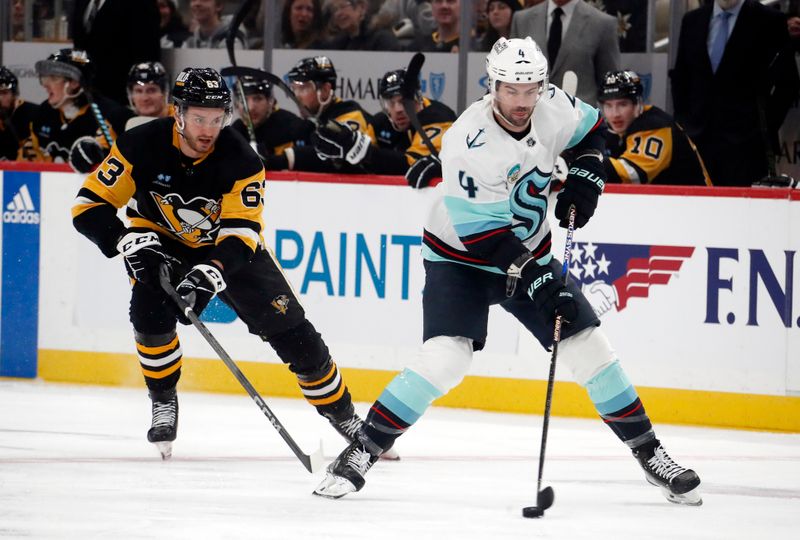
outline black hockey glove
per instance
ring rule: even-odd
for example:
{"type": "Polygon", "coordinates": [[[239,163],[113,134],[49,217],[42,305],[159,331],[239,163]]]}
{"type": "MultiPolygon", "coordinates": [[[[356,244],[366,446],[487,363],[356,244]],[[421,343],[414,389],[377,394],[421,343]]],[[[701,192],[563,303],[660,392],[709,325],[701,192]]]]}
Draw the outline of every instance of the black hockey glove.
{"type": "Polygon", "coordinates": [[[554,272],[550,266],[537,264],[531,253],[525,253],[516,259],[507,270],[507,296],[512,296],[516,290],[517,284],[521,281],[533,303],[547,321],[553,321],[556,315],[561,315],[566,322],[575,321],[578,314],[578,307],[573,295],[554,272]]]}
{"type": "Polygon", "coordinates": [[[366,156],[371,144],[371,138],[360,131],[351,129],[345,124],[335,121],[330,121],[325,124],[318,126],[316,131],[311,134],[311,142],[319,158],[323,160],[334,159],[343,159],[351,164],[356,165],[362,161],[366,156]]]}
{"type": "Polygon", "coordinates": [[[427,187],[434,178],[441,177],[442,173],[441,162],[437,156],[431,154],[422,157],[415,162],[406,172],[405,177],[410,186],[417,189],[427,187]]]}
{"type": "Polygon", "coordinates": [[[124,258],[126,270],[130,278],[151,287],[159,287],[159,271],[161,264],[166,264],[170,271],[174,265],[178,264],[178,260],[164,252],[156,232],[143,229],[127,229],[119,238],[116,248],[124,258]]]}
{"type": "Polygon", "coordinates": [[[78,173],[87,174],[94,170],[95,167],[103,161],[108,154],[109,150],[101,146],[96,139],[90,136],[82,136],[75,140],[70,150],[69,161],[70,166],[78,173]]]}
{"type": "Polygon", "coordinates": [[[593,215],[597,206],[599,197],[602,193],[606,182],[606,175],[602,155],[598,154],[585,154],[577,158],[569,169],[564,187],[558,195],[554,213],[561,227],[568,228],[569,207],[574,204],[576,208],[575,228],[579,228],[584,226],[593,215]]]}
{"type": "MultiPolygon", "coordinates": [[[[216,294],[224,290],[226,286],[221,270],[214,264],[198,264],[191,269],[177,286],[176,291],[187,303],[198,317],[216,294]]],[[[184,314],[178,312],[178,320],[185,325],[192,324],[184,314]]]]}

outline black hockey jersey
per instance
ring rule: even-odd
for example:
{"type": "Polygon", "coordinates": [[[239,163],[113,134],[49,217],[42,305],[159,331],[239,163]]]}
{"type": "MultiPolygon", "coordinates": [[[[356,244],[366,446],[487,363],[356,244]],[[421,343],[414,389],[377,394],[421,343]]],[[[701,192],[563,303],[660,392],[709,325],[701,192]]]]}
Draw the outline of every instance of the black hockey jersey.
{"type": "Polygon", "coordinates": [[[125,227],[116,214],[116,209],[127,205],[126,214],[131,227],[157,231],[169,253],[190,264],[216,259],[222,263],[226,273],[233,272],[251,258],[258,245],[262,244],[264,171],[261,161],[243,138],[232,128],[223,128],[213,148],[200,158],[189,158],[181,152],[174,118],[160,118],[123,133],[104,161],[83,183],[72,210],[73,222],[77,230],[96,243],[107,257],[117,255],[116,244],[125,227]]]}
{"type": "MultiPolygon", "coordinates": [[[[407,168],[420,158],[431,153],[418,132],[412,127],[403,132],[395,131],[386,113],[382,112],[375,115],[373,122],[379,148],[403,152],[406,160],[405,167],[401,162],[399,170],[379,171],[386,174],[404,174],[407,168]]],[[[442,137],[456,119],[456,115],[446,104],[423,97],[423,107],[417,114],[421,126],[437,151],[441,151],[442,137]]]]}
{"type": "MultiPolygon", "coordinates": [[[[310,121],[302,119],[288,111],[276,108],[262,124],[254,129],[257,143],[263,156],[281,156],[287,148],[294,146],[302,146],[307,144],[311,133],[314,129],[314,125],[310,121]]],[[[231,126],[248,140],[249,136],[247,128],[243,121],[239,119],[231,126]]]]}
{"type": "Polygon", "coordinates": [[[9,118],[0,117],[0,160],[17,160],[23,143],[29,136],[30,125],[38,109],[38,105],[18,99],[12,112],[9,118]]]}
{"type": "Polygon", "coordinates": [[[657,107],[648,105],[644,109],[643,113],[631,123],[624,137],[620,137],[609,130],[606,139],[606,150],[608,154],[605,164],[609,182],[669,185],[712,185],[702,160],[693,143],[680,126],[666,113],[657,107]]]}
{"type": "MultiPolygon", "coordinates": [[[[107,142],[89,105],[84,98],[77,99],[78,114],[70,120],[66,118],[61,109],[53,109],[46,100],[40,106],[31,124],[29,138],[25,142],[20,157],[32,161],[55,162],[68,162],[70,150],[75,140],[83,136],[95,136],[102,147],[108,148],[107,142]]],[[[95,96],[95,100],[104,118],[112,141],[122,132],[128,119],[133,116],[133,111],[118,105],[114,102],[100,96],[95,96]]]]}

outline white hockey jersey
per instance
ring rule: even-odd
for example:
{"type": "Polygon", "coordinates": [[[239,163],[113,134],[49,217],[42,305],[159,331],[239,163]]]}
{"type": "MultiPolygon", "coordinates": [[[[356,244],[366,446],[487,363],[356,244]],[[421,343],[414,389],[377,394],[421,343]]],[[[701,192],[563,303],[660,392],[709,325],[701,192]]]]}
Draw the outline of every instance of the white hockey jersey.
{"type": "Polygon", "coordinates": [[[464,245],[510,229],[536,257],[542,265],[550,260],[550,227],[546,219],[551,178],[557,158],[562,151],[579,143],[599,122],[599,111],[551,84],[535,106],[531,131],[519,142],[498,125],[493,116],[490,94],[470,106],[444,135],[441,154],[443,181],[436,189],[438,193],[427,220],[423,237],[423,257],[428,260],[457,262],[497,273],[506,272],[467,250],[464,245]]]}

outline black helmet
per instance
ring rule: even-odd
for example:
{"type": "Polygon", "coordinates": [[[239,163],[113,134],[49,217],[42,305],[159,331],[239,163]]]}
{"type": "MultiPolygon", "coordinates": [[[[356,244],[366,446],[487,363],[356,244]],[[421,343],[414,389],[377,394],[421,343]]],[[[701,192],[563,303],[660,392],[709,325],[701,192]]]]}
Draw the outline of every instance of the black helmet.
{"type": "Polygon", "coordinates": [[[173,99],[180,108],[190,106],[210,108],[223,108],[228,114],[231,110],[231,99],[230,92],[224,80],[217,71],[211,68],[186,68],[177,76],[172,92],[173,99]]]}
{"type": "MultiPolygon", "coordinates": [[[[386,72],[380,80],[378,87],[380,99],[388,99],[396,95],[401,95],[406,76],[406,69],[398,69],[392,71],[386,72]]],[[[418,78],[414,83],[413,87],[414,93],[413,97],[418,99],[420,95],[420,84],[418,78]]]]}
{"type": "Polygon", "coordinates": [[[640,78],[638,74],[630,70],[614,71],[605,73],[599,92],[598,101],[602,102],[609,99],[630,99],[636,102],[643,98],[643,86],[640,78]]]}
{"type": "Polygon", "coordinates": [[[290,82],[306,82],[311,81],[318,84],[326,83],[330,83],[335,91],[337,77],[335,69],[330,59],[326,56],[318,56],[301,59],[289,72],[288,77],[290,82]]]}
{"type": "Polygon", "coordinates": [[[272,97],[272,85],[268,80],[250,76],[242,76],[240,79],[243,91],[245,95],[262,95],[268,98],[272,97]]]}
{"type": "Polygon", "coordinates": [[[159,62],[142,62],[132,66],[128,75],[127,85],[129,89],[136,85],[144,85],[150,83],[156,84],[161,88],[162,92],[166,94],[168,90],[168,75],[163,65],[159,62]]]}
{"type": "Polygon", "coordinates": [[[78,81],[83,86],[88,86],[91,82],[93,71],[93,66],[89,57],[85,51],[77,49],[68,48],[64,48],[55,53],[51,54],[47,59],[35,62],[35,69],[37,76],[58,76],[78,81]]]}
{"type": "Polygon", "coordinates": [[[12,94],[16,96],[19,94],[18,87],[18,80],[16,76],[7,68],[3,66],[0,66],[0,90],[11,90],[12,94]]]}

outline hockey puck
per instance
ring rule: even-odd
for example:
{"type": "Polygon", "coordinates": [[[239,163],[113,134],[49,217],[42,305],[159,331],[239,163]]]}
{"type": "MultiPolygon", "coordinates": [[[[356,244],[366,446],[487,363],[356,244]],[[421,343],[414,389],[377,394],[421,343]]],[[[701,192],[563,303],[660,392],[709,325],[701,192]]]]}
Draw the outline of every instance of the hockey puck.
{"type": "Polygon", "coordinates": [[[544,510],[537,506],[533,506],[529,507],[523,507],[522,512],[523,517],[528,518],[539,518],[544,516],[544,510]]]}

